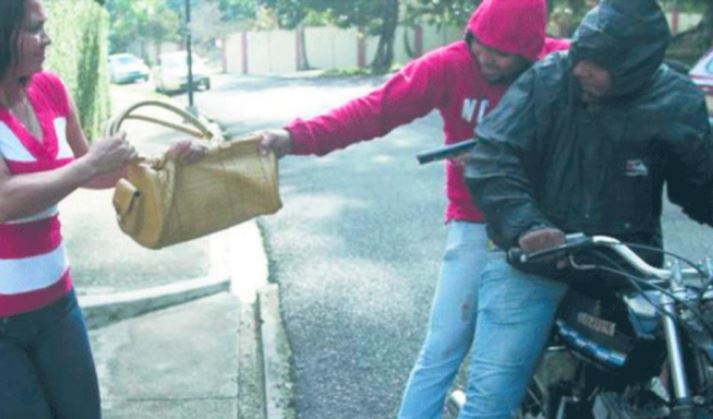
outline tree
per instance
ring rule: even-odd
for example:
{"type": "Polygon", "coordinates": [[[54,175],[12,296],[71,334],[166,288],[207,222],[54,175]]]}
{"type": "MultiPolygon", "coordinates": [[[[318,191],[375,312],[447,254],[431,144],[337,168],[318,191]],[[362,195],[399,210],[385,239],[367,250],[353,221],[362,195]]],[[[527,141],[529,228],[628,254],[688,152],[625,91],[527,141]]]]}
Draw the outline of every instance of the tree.
{"type": "Polygon", "coordinates": [[[107,0],[106,6],[110,16],[110,52],[126,51],[137,41],[140,46],[142,55],[147,59],[146,44],[153,44],[158,53],[161,43],[169,41],[178,41],[180,37],[181,20],[179,14],[162,0],[144,0],[140,1],[128,0],[107,0]]]}
{"type": "Polygon", "coordinates": [[[273,10],[275,19],[280,28],[293,29],[300,25],[310,12],[313,11],[314,7],[318,2],[309,0],[305,1],[297,0],[258,0],[259,5],[266,9],[273,10]]]}
{"type": "Polygon", "coordinates": [[[702,17],[699,23],[691,29],[677,34],[673,38],[670,49],[672,55],[677,58],[687,61],[695,60],[706,51],[713,46],[713,1],[709,0],[662,0],[663,5],[670,9],[676,8],[681,11],[685,11],[701,13],[702,17]]]}
{"type": "Polygon", "coordinates": [[[390,70],[393,59],[393,47],[396,28],[399,22],[399,0],[384,0],[381,18],[381,25],[379,37],[379,42],[376,53],[371,65],[372,69],[375,73],[384,73],[390,70]]]}
{"type": "Polygon", "coordinates": [[[393,45],[396,28],[399,22],[400,8],[400,0],[382,0],[378,1],[370,0],[257,0],[261,6],[275,10],[279,23],[285,27],[296,26],[310,16],[319,16],[329,23],[342,28],[354,27],[362,34],[374,35],[379,36],[379,45],[371,65],[372,71],[379,73],[386,71],[390,68],[393,58],[393,45]]]}
{"type": "Polygon", "coordinates": [[[219,8],[223,17],[223,21],[228,22],[236,22],[254,20],[256,12],[256,0],[218,0],[219,8]]]}
{"type": "Polygon", "coordinates": [[[304,21],[309,16],[318,14],[315,10],[311,9],[308,4],[299,0],[260,0],[259,2],[263,8],[274,11],[275,22],[279,27],[287,29],[295,29],[299,37],[300,46],[299,51],[300,56],[298,61],[300,64],[299,70],[308,70],[310,66],[306,50],[306,42],[304,30],[304,21]]]}
{"type": "Polygon", "coordinates": [[[706,1],[706,8],[701,21],[696,29],[700,32],[699,42],[703,48],[708,49],[713,45],[713,2],[709,1],[706,1]]]}
{"type": "MultiPolygon", "coordinates": [[[[663,9],[670,12],[675,10],[685,12],[700,13],[702,17],[699,23],[689,30],[677,34],[673,37],[669,51],[669,57],[689,62],[698,58],[704,52],[713,46],[713,0],[659,0],[663,9]]],[[[551,18],[560,28],[560,36],[571,36],[586,12],[592,7],[596,5],[596,0],[555,0],[550,2],[552,14],[551,18]]]]}
{"type": "Polygon", "coordinates": [[[473,12],[483,0],[410,0],[406,2],[406,12],[404,21],[409,24],[425,22],[440,26],[449,26],[464,27],[473,12]]]}

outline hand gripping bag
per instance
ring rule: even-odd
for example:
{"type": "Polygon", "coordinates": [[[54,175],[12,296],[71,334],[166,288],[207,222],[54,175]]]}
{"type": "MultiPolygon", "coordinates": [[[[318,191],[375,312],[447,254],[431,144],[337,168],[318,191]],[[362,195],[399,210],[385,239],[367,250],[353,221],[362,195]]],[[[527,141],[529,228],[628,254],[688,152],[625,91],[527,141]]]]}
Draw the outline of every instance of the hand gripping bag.
{"type": "Polygon", "coordinates": [[[107,133],[112,134],[119,130],[123,121],[130,119],[146,121],[169,127],[174,129],[211,142],[210,150],[198,161],[187,165],[166,157],[154,159],[142,158],[129,165],[127,177],[120,180],[115,187],[113,203],[121,230],[141,245],[154,250],[207,235],[235,225],[260,215],[276,213],[281,207],[276,156],[272,153],[262,157],[258,148],[260,138],[255,136],[224,141],[222,133],[205,121],[167,103],[156,101],[144,101],[131,106],[111,122],[107,133]],[[183,124],[176,124],[155,117],[137,114],[136,110],[157,107],[167,110],[183,119],[183,124]]]}

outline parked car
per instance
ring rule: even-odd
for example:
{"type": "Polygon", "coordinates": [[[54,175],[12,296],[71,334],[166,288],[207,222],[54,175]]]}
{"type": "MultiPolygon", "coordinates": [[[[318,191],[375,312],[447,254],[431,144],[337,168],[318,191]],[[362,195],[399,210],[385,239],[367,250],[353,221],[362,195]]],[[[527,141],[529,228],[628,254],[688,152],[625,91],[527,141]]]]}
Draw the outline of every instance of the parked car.
{"type": "MultiPolygon", "coordinates": [[[[188,86],[188,76],[187,55],[185,51],[160,54],[158,65],[153,70],[153,77],[156,91],[163,92],[177,92],[186,90],[188,86]]],[[[210,89],[211,83],[207,68],[203,59],[192,53],[192,67],[193,85],[194,89],[202,88],[206,90],[210,89]]]]}
{"type": "Polygon", "coordinates": [[[705,95],[707,107],[709,115],[713,117],[713,49],[711,49],[696,63],[689,73],[692,80],[697,86],[699,86],[705,95]]]}
{"type": "Polygon", "coordinates": [[[109,63],[110,81],[117,84],[126,83],[130,83],[138,81],[147,81],[149,78],[150,71],[147,65],[139,58],[132,54],[126,53],[121,53],[117,54],[109,55],[109,63]]]}

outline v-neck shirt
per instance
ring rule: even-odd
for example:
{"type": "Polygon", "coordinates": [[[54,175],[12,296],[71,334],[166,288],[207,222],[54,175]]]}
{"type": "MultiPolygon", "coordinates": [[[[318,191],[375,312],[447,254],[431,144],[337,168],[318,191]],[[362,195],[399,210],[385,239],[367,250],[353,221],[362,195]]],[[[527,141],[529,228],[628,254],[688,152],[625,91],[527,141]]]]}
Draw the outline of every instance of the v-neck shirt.
{"type": "MultiPolygon", "coordinates": [[[[69,266],[62,238],[58,207],[54,205],[36,214],[0,224],[0,316],[11,316],[41,308],[61,298],[73,288],[69,266]]],[[[26,94],[42,130],[42,140],[37,138],[6,108],[0,106],[0,154],[12,175],[21,175],[57,169],[71,162],[75,158],[67,140],[66,129],[71,110],[66,88],[58,77],[50,73],[42,72],[33,76],[27,87],[26,94]]]]}
{"type": "Polygon", "coordinates": [[[70,110],[69,101],[65,87],[58,77],[50,73],[42,72],[33,76],[26,91],[29,102],[34,110],[42,132],[42,140],[35,137],[23,123],[10,112],[7,108],[0,106],[0,153],[13,174],[29,173],[57,168],[72,161],[73,155],[66,138],[66,128],[70,110]]]}

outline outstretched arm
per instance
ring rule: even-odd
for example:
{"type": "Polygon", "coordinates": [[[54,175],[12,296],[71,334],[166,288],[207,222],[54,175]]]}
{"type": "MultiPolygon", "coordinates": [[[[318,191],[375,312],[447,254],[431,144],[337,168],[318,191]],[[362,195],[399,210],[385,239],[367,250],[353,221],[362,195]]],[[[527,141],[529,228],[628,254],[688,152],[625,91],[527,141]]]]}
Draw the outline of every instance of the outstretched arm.
{"type": "Polygon", "coordinates": [[[307,120],[297,119],[281,130],[265,131],[261,148],[265,152],[273,150],[280,156],[287,154],[309,154],[324,155],[334,150],[344,148],[354,143],[383,136],[395,128],[427,114],[446,100],[444,84],[447,77],[443,61],[431,54],[412,62],[392,77],[381,87],[364,96],[355,99],[322,115],[307,120]]]}

